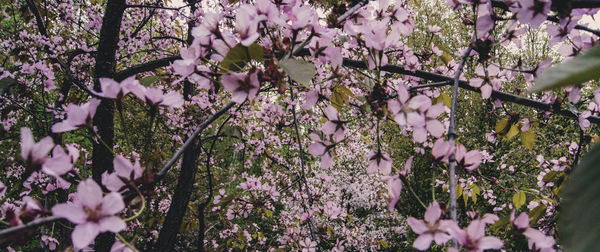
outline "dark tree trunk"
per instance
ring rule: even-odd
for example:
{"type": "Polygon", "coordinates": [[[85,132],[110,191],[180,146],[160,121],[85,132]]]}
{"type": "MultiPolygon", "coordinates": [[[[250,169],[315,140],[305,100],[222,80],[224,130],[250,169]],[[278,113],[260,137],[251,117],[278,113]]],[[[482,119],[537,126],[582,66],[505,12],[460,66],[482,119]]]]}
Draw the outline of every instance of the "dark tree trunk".
{"type": "MultiPolygon", "coordinates": [[[[103,18],[97,52],[95,70],[95,78],[94,89],[100,92],[100,87],[98,78],[103,77],[113,78],[115,73],[116,57],[122,18],[126,7],[125,0],[108,0],[103,18]]],[[[107,99],[103,99],[97,109],[94,119],[94,124],[97,128],[99,137],[105,143],[99,142],[93,144],[92,164],[92,176],[97,183],[101,184],[101,174],[107,171],[113,171],[113,156],[112,151],[105,146],[112,147],[114,142],[114,101],[107,99]]],[[[110,233],[103,233],[96,238],[95,247],[95,251],[109,251],[114,241],[114,234],[110,233]]]]}
{"type": "Polygon", "coordinates": [[[191,146],[186,149],[183,156],[181,171],[172,201],[164,223],[159,235],[155,251],[173,251],[176,240],[176,238],[185,215],[195,179],[195,175],[197,168],[197,161],[199,153],[199,147],[198,140],[194,140],[191,146]]]}

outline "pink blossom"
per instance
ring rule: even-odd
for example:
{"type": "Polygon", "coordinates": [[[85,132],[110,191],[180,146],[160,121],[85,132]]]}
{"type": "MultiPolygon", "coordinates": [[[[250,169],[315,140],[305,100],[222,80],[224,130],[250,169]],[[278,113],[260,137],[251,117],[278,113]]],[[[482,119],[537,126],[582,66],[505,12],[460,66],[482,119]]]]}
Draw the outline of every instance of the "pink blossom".
{"type": "Polygon", "coordinates": [[[137,97],[148,104],[154,106],[164,106],[170,108],[175,108],[180,107],[184,104],[183,96],[179,93],[175,91],[164,93],[161,89],[152,87],[147,88],[142,85],[138,82],[131,82],[127,84],[127,88],[137,97]]]}
{"type": "Polygon", "coordinates": [[[223,15],[219,13],[206,13],[204,17],[199,23],[200,25],[192,29],[192,34],[195,38],[200,39],[213,34],[217,34],[219,32],[219,28],[218,28],[220,20],[222,19],[223,15]]]}
{"type": "MultiPolygon", "coordinates": [[[[71,145],[67,146],[69,153],[67,154],[64,149],[60,146],[55,146],[52,152],[52,157],[45,162],[42,166],[42,172],[54,177],[58,180],[62,180],[60,176],[72,170],[74,166],[75,161],[79,158],[79,152],[76,148],[71,145]]],[[[60,182],[70,184],[64,180],[60,182]]]]}
{"type": "Polygon", "coordinates": [[[67,114],[67,118],[61,122],[57,123],[52,126],[52,132],[56,133],[69,131],[84,127],[92,128],[92,120],[95,114],[97,108],[100,103],[100,100],[93,98],[90,101],[84,104],[80,105],[69,104],[65,109],[67,114]]]}
{"type": "Polygon", "coordinates": [[[585,111],[581,113],[580,113],[578,117],[579,125],[582,130],[586,130],[585,129],[590,127],[591,125],[590,121],[587,118],[591,116],[591,112],[589,111],[585,111]]]}
{"type": "Polygon", "coordinates": [[[143,173],[143,169],[137,159],[133,165],[130,160],[120,155],[116,155],[113,161],[114,172],[109,174],[106,171],[102,176],[102,184],[106,186],[107,189],[114,192],[119,191],[126,184],[122,181],[133,181],[141,177],[143,173]]]}
{"type": "Polygon", "coordinates": [[[311,240],[310,238],[306,237],[305,239],[300,241],[299,243],[302,248],[302,252],[315,252],[316,250],[317,243],[311,240]]]}
{"type": "Polygon", "coordinates": [[[99,84],[100,82],[102,92],[97,94],[105,98],[114,99],[120,99],[129,93],[129,90],[127,89],[128,83],[135,82],[139,82],[135,78],[135,76],[131,76],[120,83],[110,78],[99,78],[99,84]]]}
{"type": "Polygon", "coordinates": [[[114,215],[121,211],[125,206],[122,198],[119,193],[112,192],[103,197],[102,190],[98,184],[90,178],[79,183],[75,199],[72,203],[64,203],[56,205],[52,209],[53,216],[63,217],[76,225],[71,237],[75,248],[80,249],[90,244],[99,233],[108,231],[113,232],[118,232],[126,228],[125,222],[120,218],[114,215]]]}
{"type": "Polygon", "coordinates": [[[253,72],[249,74],[241,73],[234,73],[236,72],[221,76],[222,85],[233,94],[231,100],[237,103],[243,103],[246,99],[251,100],[255,97],[259,90],[260,84],[258,79],[257,72],[253,72]]]}
{"type": "Polygon", "coordinates": [[[489,249],[499,249],[503,247],[503,242],[499,239],[495,237],[491,236],[485,236],[485,228],[486,222],[477,219],[472,221],[469,225],[466,230],[460,229],[457,224],[453,222],[450,226],[448,231],[458,242],[460,244],[470,252],[478,252],[483,251],[489,249]]]}
{"type": "Polygon", "coordinates": [[[407,89],[403,85],[397,88],[398,99],[392,99],[388,100],[388,108],[394,117],[394,121],[401,126],[406,126],[407,124],[405,109],[407,106],[407,101],[409,100],[410,96],[407,89]]]}
{"type": "Polygon", "coordinates": [[[320,88],[318,86],[317,90],[312,90],[305,93],[304,96],[305,103],[303,103],[300,107],[304,110],[309,110],[313,107],[315,106],[319,99],[320,94],[319,93],[320,88]]]}
{"type": "Polygon", "coordinates": [[[521,131],[524,132],[528,131],[530,129],[531,123],[529,119],[530,118],[525,118],[522,120],[522,124],[521,131]]]}
{"type": "Polygon", "coordinates": [[[468,152],[466,152],[466,148],[462,145],[458,145],[456,148],[456,154],[455,154],[458,165],[463,167],[469,171],[472,171],[479,166],[482,162],[482,154],[480,151],[476,150],[472,150],[468,152]]]}
{"type": "Polygon", "coordinates": [[[440,114],[444,112],[444,105],[442,104],[431,105],[431,99],[424,95],[418,95],[410,99],[408,106],[408,112],[406,112],[406,121],[408,125],[412,126],[413,130],[413,140],[416,142],[422,143],[426,141],[428,132],[433,136],[437,138],[441,137],[444,132],[444,125],[436,119],[440,114]]]}
{"type": "Polygon", "coordinates": [[[180,55],[182,59],[176,60],[173,64],[173,69],[175,73],[182,76],[182,77],[186,77],[194,73],[196,69],[197,60],[200,56],[201,51],[198,45],[192,45],[187,48],[182,48],[180,51],[180,55]]]}
{"type": "Polygon", "coordinates": [[[373,150],[368,154],[369,164],[369,165],[367,169],[367,173],[372,174],[377,173],[375,172],[379,171],[384,175],[389,175],[391,171],[393,161],[392,160],[387,152],[383,152],[379,150],[377,151],[373,151],[373,150]]]}
{"type": "Polygon", "coordinates": [[[385,176],[380,179],[388,182],[388,194],[390,197],[390,201],[388,205],[388,210],[392,213],[397,202],[399,201],[403,185],[400,176],[407,177],[411,170],[412,163],[414,156],[410,156],[405,163],[405,167],[403,171],[401,171],[398,175],[392,176],[385,176]]]}
{"type": "Polygon", "coordinates": [[[309,136],[313,142],[308,148],[308,153],[314,156],[321,156],[321,167],[324,169],[329,169],[333,163],[333,159],[330,150],[333,147],[329,141],[323,140],[315,133],[311,133],[309,136]]]}
{"type": "Polygon", "coordinates": [[[548,251],[555,251],[553,248],[555,241],[551,236],[547,236],[537,229],[533,228],[529,226],[529,217],[526,212],[522,212],[516,219],[514,210],[511,214],[511,221],[514,226],[521,232],[523,232],[523,234],[528,240],[528,245],[529,249],[533,250],[548,251]]]}
{"type": "Polygon", "coordinates": [[[241,44],[247,47],[254,43],[259,36],[257,29],[258,23],[261,21],[266,20],[266,16],[259,16],[254,5],[247,4],[240,6],[236,17],[236,21],[235,26],[241,40],[241,44]]]}
{"type": "Polygon", "coordinates": [[[437,244],[442,245],[452,238],[447,232],[448,228],[453,221],[441,220],[440,219],[442,212],[438,202],[432,202],[428,207],[425,213],[424,220],[420,220],[413,217],[407,217],[407,223],[415,233],[419,234],[419,237],[414,241],[413,246],[419,250],[425,250],[429,248],[432,241],[435,241],[437,244]]]}
{"type": "Polygon", "coordinates": [[[522,0],[517,2],[520,6],[519,9],[518,5],[509,7],[511,11],[517,13],[517,18],[521,23],[525,24],[529,24],[532,28],[537,29],[547,18],[551,5],[551,1],[547,0],[522,0]]]}
{"type": "Polygon", "coordinates": [[[343,140],[344,136],[345,127],[344,126],[345,121],[341,121],[338,111],[334,107],[330,105],[325,110],[325,114],[328,120],[322,127],[322,132],[328,135],[333,135],[333,139],[337,142],[343,140]]]}
{"type": "Polygon", "coordinates": [[[29,128],[21,128],[21,157],[26,163],[28,167],[38,167],[46,161],[48,157],[48,153],[54,146],[52,138],[48,136],[43,138],[38,142],[36,143],[33,138],[33,134],[29,128]]]}

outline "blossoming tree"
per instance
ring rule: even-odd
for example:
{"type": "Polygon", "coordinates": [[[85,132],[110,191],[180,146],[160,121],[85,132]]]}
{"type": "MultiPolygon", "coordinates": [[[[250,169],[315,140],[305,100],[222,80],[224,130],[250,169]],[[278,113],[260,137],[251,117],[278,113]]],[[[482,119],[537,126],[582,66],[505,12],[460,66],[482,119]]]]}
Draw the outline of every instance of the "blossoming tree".
{"type": "Polygon", "coordinates": [[[600,32],[594,19],[600,1],[502,0],[392,1],[331,1],[265,0],[243,1],[96,0],[83,2],[67,0],[1,2],[0,79],[1,160],[0,197],[1,208],[0,245],[10,251],[82,249],[101,251],[243,250],[276,251],[406,250],[479,251],[490,249],[549,251],[562,250],[594,250],[597,199],[589,187],[598,176],[592,168],[599,150],[586,150],[598,138],[596,124],[600,123],[600,89],[595,88],[600,62],[596,45],[600,32]]]}

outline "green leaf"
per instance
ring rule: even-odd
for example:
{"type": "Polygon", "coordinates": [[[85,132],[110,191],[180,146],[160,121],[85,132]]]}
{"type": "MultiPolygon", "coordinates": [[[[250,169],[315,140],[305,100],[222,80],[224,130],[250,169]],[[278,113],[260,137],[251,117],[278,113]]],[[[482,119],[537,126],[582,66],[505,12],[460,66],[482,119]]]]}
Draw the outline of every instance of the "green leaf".
{"type": "Polygon", "coordinates": [[[269,210],[270,209],[265,209],[265,212],[266,216],[270,218],[273,217],[273,211],[269,210]]]}
{"type": "Polygon", "coordinates": [[[532,225],[536,223],[537,223],[538,220],[545,215],[547,207],[546,205],[541,204],[537,206],[537,207],[530,211],[529,215],[530,217],[530,222],[532,225]]]}
{"type": "Polygon", "coordinates": [[[469,186],[472,190],[472,193],[471,198],[474,204],[478,203],[477,202],[477,196],[481,194],[480,189],[476,184],[472,184],[469,186]]]}
{"type": "Polygon", "coordinates": [[[313,63],[307,62],[305,61],[288,58],[283,60],[279,61],[279,66],[295,81],[301,84],[306,85],[310,84],[310,82],[316,74],[316,69],[313,63]]]}
{"type": "Polygon", "coordinates": [[[508,121],[507,119],[501,119],[496,123],[495,130],[498,134],[504,134],[507,129],[508,121]]]}
{"type": "Polygon", "coordinates": [[[262,47],[256,43],[253,43],[248,47],[248,51],[249,57],[251,60],[260,61],[262,61],[264,57],[264,51],[262,47]]]}
{"type": "Polygon", "coordinates": [[[384,240],[379,240],[380,245],[385,249],[386,249],[390,247],[388,243],[384,240]]]}
{"type": "Polygon", "coordinates": [[[526,196],[524,192],[522,191],[518,191],[520,192],[515,193],[512,198],[513,204],[517,210],[521,208],[525,203],[526,201],[526,196]]]}
{"type": "Polygon", "coordinates": [[[262,61],[264,55],[264,51],[262,47],[255,43],[252,44],[248,47],[243,46],[240,42],[235,47],[231,48],[225,57],[220,63],[221,67],[228,70],[233,71],[241,71],[246,65],[251,60],[262,61]]]}
{"type": "Polygon", "coordinates": [[[511,225],[511,223],[510,216],[503,216],[493,224],[489,227],[496,232],[498,232],[503,229],[508,229],[511,225]]]}
{"type": "Polygon", "coordinates": [[[158,76],[148,76],[141,78],[139,81],[142,85],[147,87],[152,85],[160,80],[158,76]]]}
{"type": "Polygon", "coordinates": [[[521,139],[523,146],[525,146],[527,149],[532,150],[534,145],[535,139],[535,135],[533,131],[533,128],[531,128],[527,131],[523,132],[521,132],[521,139]]]}
{"type": "Polygon", "coordinates": [[[596,144],[582,159],[578,166],[570,174],[562,193],[561,208],[559,223],[559,237],[562,245],[564,245],[564,251],[597,251],[600,238],[600,198],[597,193],[600,192],[600,166],[600,144],[596,144]]]}
{"type": "Polygon", "coordinates": [[[542,180],[545,182],[550,182],[554,181],[557,176],[562,172],[559,171],[550,171],[544,176],[542,180]]]}
{"type": "Polygon", "coordinates": [[[449,108],[451,108],[451,100],[450,96],[445,93],[443,93],[439,96],[441,97],[443,101],[445,106],[449,108]]]}
{"type": "Polygon", "coordinates": [[[510,140],[511,138],[515,136],[520,132],[518,128],[515,124],[512,124],[510,128],[510,129],[507,134],[507,138],[510,140]]]}
{"type": "Polygon", "coordinates": [[[563,87],[573,85],[577,85],[592,80],[598,79],[600,76],[600,46],[596,46],[580,55],[568,61],[552,67],[541,74],[535,81],[535,85],[529,92],[535,92],[563,87]]]}
{"type": "Polygon", "coordinates": [[[343,95],[339,93],[334,91],[332,94],[331,98],[332,106],[338,110],[339,112],[342,108],[342,107],[346,102],[346,101],[343,95]]]}

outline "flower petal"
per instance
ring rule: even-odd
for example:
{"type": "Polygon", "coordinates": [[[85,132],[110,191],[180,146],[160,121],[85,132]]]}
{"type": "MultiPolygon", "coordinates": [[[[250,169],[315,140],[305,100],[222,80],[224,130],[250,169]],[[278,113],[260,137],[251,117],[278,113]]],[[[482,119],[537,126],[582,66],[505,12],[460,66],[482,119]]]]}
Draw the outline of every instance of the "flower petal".
{"type": "Polygon", "coordinates": [[[86,222],[76,226],[72,234],[72,238],[73,244],[76,249],[81,249],[85,247],[91,243],[99,233],[99,228],[98,224],[91,222],[86,222]]]}

